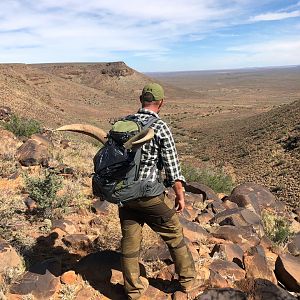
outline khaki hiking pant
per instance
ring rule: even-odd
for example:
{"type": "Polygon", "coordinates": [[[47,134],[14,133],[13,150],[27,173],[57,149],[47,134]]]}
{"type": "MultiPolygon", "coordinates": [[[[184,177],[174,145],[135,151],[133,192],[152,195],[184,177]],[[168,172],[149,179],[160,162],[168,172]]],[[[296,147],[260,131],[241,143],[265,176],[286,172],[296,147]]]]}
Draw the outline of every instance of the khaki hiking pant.
{"type": "Polygon", "coordinates": [[[179,276],[179,282],[184,287],[189,286],[196,276],[195,265],[191,254],[185,243],[183,236],[182,227],[171,200],[164,194],[151,198],[143,198],[131,201],[124,206],[119,208],[119,214],[122,232],[122,239],[121,243],[122,251],[122,270],[124,278],[124,287],[129,299],[138,299],[143,294],[145,287],[140,277],[139,260],[139,255],[142,237],[142,227],[145,223],[161,236],[168,246],[171,256],[175,264],[175,268],[176,272],[179,276]]]}

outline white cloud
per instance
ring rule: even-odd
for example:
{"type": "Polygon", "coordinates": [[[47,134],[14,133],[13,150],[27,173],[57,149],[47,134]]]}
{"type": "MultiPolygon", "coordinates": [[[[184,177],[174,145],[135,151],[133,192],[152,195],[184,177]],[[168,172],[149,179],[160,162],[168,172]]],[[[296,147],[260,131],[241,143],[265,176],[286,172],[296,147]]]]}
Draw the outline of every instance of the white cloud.
{"type": "MultiPolygon", "coordinates": [[[[38,0],[2,0],[0,4],[0,62],[34,62],[124,60],[125,55],[142,60],[157,61],[162,61],[173,54],[172,50],[178,46],[186,47],[185,43],[197,44],[198,49],[206,49],[205,39],[209,36],[215,41],[219,39],[228,40],[238,36],[243,38],[243,32],[221,31],[221,30],[249,22],[249,15],[255,15],[256,8],[261,7],[265,4],[270,4],[273,0],[262,0],[258,1],[246,0],[134,0],[127,1],[117,0],[38,0]]],[[[300,12],[295,5],[288,8],[294,12],[280,11],[254,16],[251,22],[262,20],[277,20],[294,16],[300,12]]],[[[244,56],[242,48],[231,49],[236,57],[238,50],[240,56],[244,56]]],[[[188,49],[185,55],[189,56],[188,49]]]]}
{"type": "Polygon", "coordinates": [[[270,21],[281,20],[289,18],[299,17],[300,15],[300,10],[295,10],[297,11],[287,12],[283,12],[271,13],[261,14],[250,18],[250,21],[270,21]]]}

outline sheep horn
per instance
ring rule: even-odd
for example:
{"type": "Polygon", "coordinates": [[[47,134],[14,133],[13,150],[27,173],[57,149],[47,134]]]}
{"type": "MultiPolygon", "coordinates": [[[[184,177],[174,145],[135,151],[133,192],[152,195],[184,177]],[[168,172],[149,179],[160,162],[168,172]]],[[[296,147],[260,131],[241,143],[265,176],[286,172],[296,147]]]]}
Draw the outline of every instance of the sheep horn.
{"type": "Polygon", "coordinates": [[[101,129],[91,125],[85,124],[69,124],[71,125],[66,125],[58,128],[54,131],[69,131],[81,133],[85,134],[94,138],[101,142],[104,145],[107,140],[107,133],[101,129]]]}
{"type": "Polygon", "coordinates": [[[129,149],[142,146],[145,143],[150,140],[154,137],[154,131],[152,128],[148,128],[148,129],[143,130],[134,136],[125,143],[124,142],[124,147],[127,149],[129,149]]]}

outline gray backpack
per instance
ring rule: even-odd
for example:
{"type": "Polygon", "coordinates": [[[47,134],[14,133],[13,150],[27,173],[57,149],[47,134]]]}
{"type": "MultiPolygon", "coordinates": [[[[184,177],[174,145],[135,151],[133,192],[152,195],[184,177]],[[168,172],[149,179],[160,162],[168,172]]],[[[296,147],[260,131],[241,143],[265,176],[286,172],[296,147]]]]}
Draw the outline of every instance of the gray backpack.
{"type": "Polygon", "coordinates": [[[159,195],[166,189],[160,178],[153,182],[149,181],[150,177],[156,170],[156,165],[151,171],[149,176],[143,180],[139,180],[139,174],[141,158],[141,147],[128,149],[124,145],[130,138],[142,130],[149,128],[158,118],[152,116],[144,123],[135,116],[129,116],[116,122],[112,127],[108,135],[108,139],[103,148],[98,151],[94,158],[94,173],[92,179],[93,194],[103,199],[121,206],[126,202],[134,200],[143,197],[150,197],[159,195]]]}

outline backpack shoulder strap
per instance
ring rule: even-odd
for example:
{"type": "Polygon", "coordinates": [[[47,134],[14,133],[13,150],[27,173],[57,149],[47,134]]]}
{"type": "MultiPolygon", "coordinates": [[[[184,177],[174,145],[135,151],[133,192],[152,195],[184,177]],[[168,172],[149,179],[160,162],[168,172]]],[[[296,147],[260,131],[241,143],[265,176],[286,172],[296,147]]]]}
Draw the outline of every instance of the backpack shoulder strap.
{"type": "MultiPolygon", "coordinates": [[[[137,151],[135,157],[135,162],[136,168],[135,179],[134,179],[135,181],[138,180],[139,173],[140,169],[142,147],[140,147],[137,151]]],[[[158,118],[154,116],[150,116],[146,122],[147,123],[143,125],[143,129],[146,129],[150,127],[158,118]]]]}

